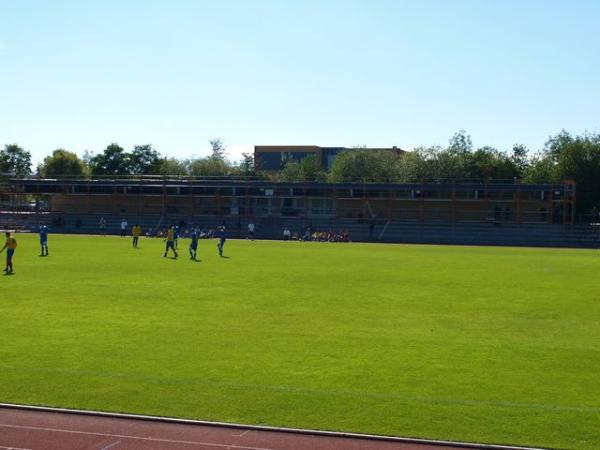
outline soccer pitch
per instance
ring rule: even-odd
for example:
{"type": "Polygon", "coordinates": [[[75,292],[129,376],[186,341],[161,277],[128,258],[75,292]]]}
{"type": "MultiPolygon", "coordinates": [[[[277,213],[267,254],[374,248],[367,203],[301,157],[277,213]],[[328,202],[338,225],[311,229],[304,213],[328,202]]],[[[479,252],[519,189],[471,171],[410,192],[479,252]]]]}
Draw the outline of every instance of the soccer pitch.
{"type": "Polygon", "coordinates": [[[131,238],[49,235],[50,257],[40,257],[37,236],[20,234],[15,259],[15,275],[0,278],[0,401],[8,402],[332,430],[574,449],[594,449],[600,447],[600,256],[596,251],[515,248],[227,241],[224,259],[217,256],[216,241],[200,241],[199,263],[188,260],[187,240],[179,240],[180,260],[163,258],[163,240],[142,238],[139,250],[131,249],[131,238]]]}

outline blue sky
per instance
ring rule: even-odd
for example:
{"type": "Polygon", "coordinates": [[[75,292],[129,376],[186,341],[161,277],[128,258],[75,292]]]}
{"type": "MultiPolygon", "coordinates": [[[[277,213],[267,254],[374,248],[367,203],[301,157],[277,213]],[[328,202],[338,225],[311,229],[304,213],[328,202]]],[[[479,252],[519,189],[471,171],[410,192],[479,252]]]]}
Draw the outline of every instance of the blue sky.
{"type": "Polygon", "coordinates": [[[36,163],[57,147],[81,153],[86,149],[97,153],[113,141],[129,149],[134,145],[150,143],[162,153],[179,158],[209,153],[208,139],[218,136],[226,141],[233,160],[256,144],[290,144],[396,146],[408,149],[418,145],[444,145],[456,130],[466,129],[476,146],[491,145],[504,150],[519,142],[534,150],[540,148],[548,137],[564,128],[575,133],[600,130],[600,1],[586,1],[474,1],[284,1],[56,1],[0,0],[0,145],[16,142],[32,152],[36,163]]]}

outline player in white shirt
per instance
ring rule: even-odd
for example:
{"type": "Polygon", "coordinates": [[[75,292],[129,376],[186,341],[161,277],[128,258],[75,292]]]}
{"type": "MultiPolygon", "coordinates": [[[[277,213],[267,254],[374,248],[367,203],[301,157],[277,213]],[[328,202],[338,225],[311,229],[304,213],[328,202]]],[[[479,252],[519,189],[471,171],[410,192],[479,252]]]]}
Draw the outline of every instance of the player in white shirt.
{"type": "Polygon", "coordinates": [[[126,236],[126,232],[128,224],[128,223],[124,218],[121,223],[121,237],[125,237],[126,236]]]}

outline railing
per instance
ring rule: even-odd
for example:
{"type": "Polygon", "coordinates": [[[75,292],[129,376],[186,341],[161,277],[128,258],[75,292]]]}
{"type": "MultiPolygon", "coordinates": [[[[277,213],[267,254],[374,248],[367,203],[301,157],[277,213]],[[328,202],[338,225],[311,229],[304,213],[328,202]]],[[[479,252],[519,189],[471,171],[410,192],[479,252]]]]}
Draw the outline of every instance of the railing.
{"type": "MultiPolygon", "coordinates": [[[[280,184],[330,184],[334,185],[354,183],[359,184],[377,184],[390,185],[413,184],[470,184],[493,185],[521,185],[522,181],[518,178],[506,179],[478,178],[426,178],[408,181],[380,180],[369,180],[359,177],[337,182],[327,180],[319,181],[302,180],[296,181],[282,181],[271,175],[246,175],[193,176],[185,175],[95,175],[91,176],[85,175],[77,176],[69,175],[46,178],[36,175],[31,175],[23,177],[17,177],[13,174],[0,173],[0,179],[27,181],[58,181],[63,182],[88,181],[153,182],[180,181],[193,182],[200,182],[204,181],[213,182],[225,181],[230,182],[266,182],[280,184]]],[[[562,183],[545,183],[540,185],[548,186],[567,185],[562,183]]]]}

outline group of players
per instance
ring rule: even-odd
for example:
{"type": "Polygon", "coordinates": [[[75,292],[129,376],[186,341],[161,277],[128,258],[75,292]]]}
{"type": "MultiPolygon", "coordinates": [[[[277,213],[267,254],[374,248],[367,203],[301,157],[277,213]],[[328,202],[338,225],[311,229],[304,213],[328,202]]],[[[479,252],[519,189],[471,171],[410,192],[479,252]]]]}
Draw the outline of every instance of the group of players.
{"type": "MultiPolygon", "coordinates": [[[[165,239],[166,245],[163,257],[167,257],[170,249],[173,252],[174,258],[178,257],[177,249],[178,235],[177,227],[171,225],[167,230],[165,239]]],[[[193,229],[189,236],[191,240],[189,247],[190,259],[197,260],[197,252],[199,237],[200,237],[199,232],[195,229],[193,229]]],[[[217,244],[218,251],[220,256],[223,257],[223,252],[226,239],[226,230],[224,225],[218,227],[216,235],[219,240],[217,244]]],[[[133,246],[137,248],[137,240],[141,232],[141,228],[137,224],[132,228],[133,242],[133,246]]]]}
{"type": "MultiPolygon", "coordinates": [[[[10,232],[5,232],[6,240],[4,246],[0,250],[0,254],[6,250],[6,265],[4,271],[5,275],[13,274],[13,258],[17,245],[17,241],[10,232]]],[[[176,227],[173,225],[168,228],[165,241],[166,245],[163,257],[167,257],[170,249],[176,258],[178,257],[177,248],[178,233],[176,227]]],[[[39,233],[41,252],[40,256],[49,256],[48,245],[48,227],[40,222],[38,233],[39,233]]],[[[197,260],[197,254],[199,235],[198,230],[193,230],[190,235],[191,241],[189,248],[190,259],[197,260]]],[[[225,225],[218,227],[216,235],[219,240],[217,246],[219,254],[223,258],[223,252],[226,239],[226,234],[225,225]]],[[[139,238],[142,232],[140,226],[136,224],[132,229],[133,243],[134,248],[138,247],[139,238]]]]}
{"type": "MultiPolygon", "coordinates": [[[[4,271],[5,275],[9,275],[14,273],[13,264],[13,257],[17,247],[17,241],[8,230],[5,234],[6,238],[6,242],[0,251],[0,253],[7,251],[6,258],[6,265],[4,271]]],[[[40,256],[48,256],[48,227],[40,223],[39,232],[40,240],[41,252],[40,256]]]]}

